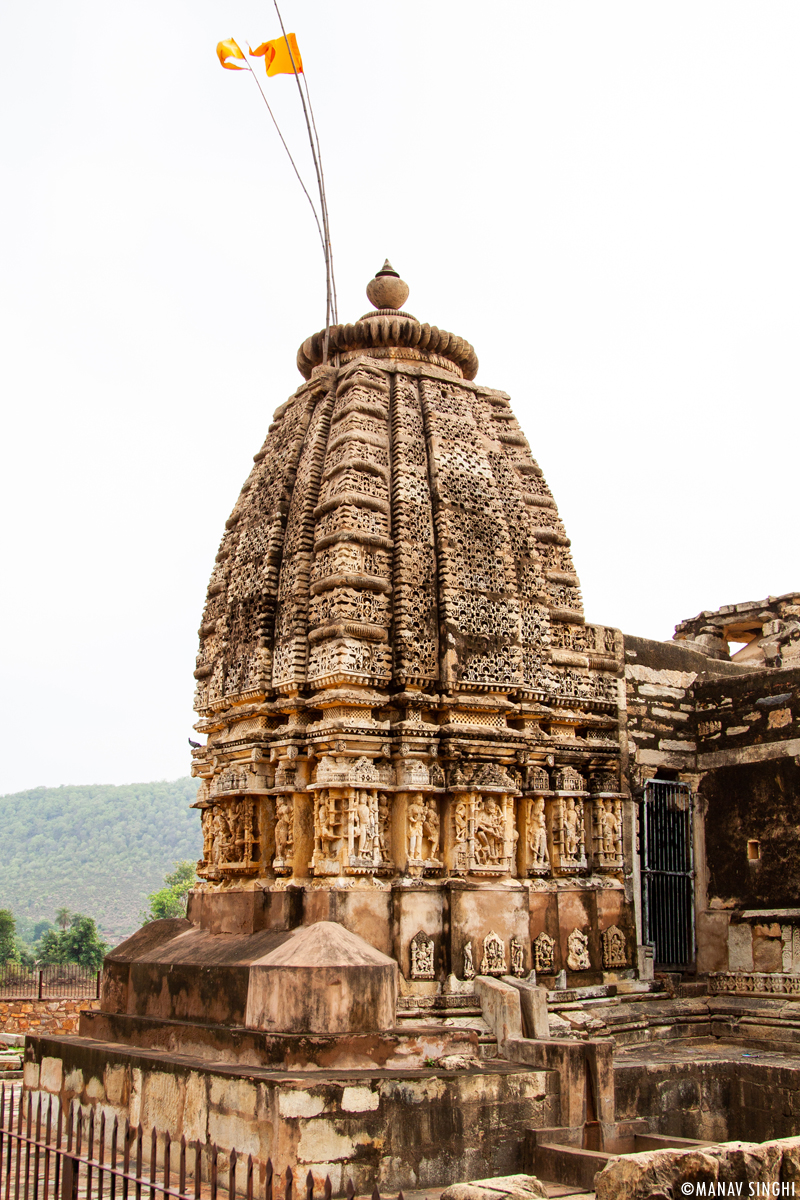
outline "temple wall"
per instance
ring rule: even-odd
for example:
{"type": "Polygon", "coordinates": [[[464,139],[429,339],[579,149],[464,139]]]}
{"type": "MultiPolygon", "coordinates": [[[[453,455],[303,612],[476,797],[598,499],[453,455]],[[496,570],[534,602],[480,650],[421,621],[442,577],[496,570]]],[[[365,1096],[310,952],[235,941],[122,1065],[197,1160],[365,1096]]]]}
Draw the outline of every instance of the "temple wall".
{"type": "Polygon", "coordinates": [[[720,978],[720,989],[765,990],[759,975],[792,977],[769,985],[788,992],[800,987],[800,884],[798,818],[800,799],[800,702],[800,670],[754,668],[704,654],[681,643],[662,643],[626,636],[627,772],[631,792],[638,795],[649,777],[674,778],[691,784],[695,799],[696,932],[698,973],[717,972],[738,974],[739,980],[720,978]]]}

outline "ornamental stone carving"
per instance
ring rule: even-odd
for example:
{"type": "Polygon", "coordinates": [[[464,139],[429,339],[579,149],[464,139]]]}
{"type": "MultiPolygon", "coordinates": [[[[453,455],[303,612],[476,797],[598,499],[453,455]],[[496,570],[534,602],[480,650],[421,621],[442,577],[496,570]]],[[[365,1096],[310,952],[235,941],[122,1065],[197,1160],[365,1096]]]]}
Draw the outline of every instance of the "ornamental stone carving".
{"type": "Polygon", "coordinates": [[[615,925],[610,925],[601,935],[603,965],[606,969],[624,968],[628,966],[627,945],[624,933],[615,925]]]}
{"type": "Polygon", "coordinates": [[[434,943],[433,939],[420,930],[411,940],[410,947],[410,974],[412,979],[435,979],[434,960],[434,943]]]}
{"type": "Polygon", "coordinates": [[[554,967],[554,953],[555,941],[545,932],[541,932],[533,942],[534,961],[535,971],[547,973],[552,972],[554,967]]]}
{"type": "Polygon", "coordinates": [[[586,838],[584,802],[580,797],[568,795],[559,797],[556,803],[555,818],[555,831],[554,835],[558,853],[558,867],[561,874],[579,873],[587,871],[586,838]]]}
{"type": "Polygon", "coordinates": [[[596,798],[594,802],[595,857],[598,868],[602,871],[621,870],[623,866],[622,801],[618,800],[596,798]]]}
{"type": "Polygon", "coordinates": [[[578,971],[587,970],[591,968],[587,935],[580,929],[574,928],[568,937],[568,945],[567,966],[572,971],[578,971]]]}
{"type": "Polygon", "coordinates": [[[511,972],[514,976],[519,977],[523,976],[525,972],[524,961],[524,952],[522,944],[516,936],[511,938],[510,948],[511,972]]]}
{"type": "Polygon", "coordinates": [[[481,966],[481,974],[499,976],[506,974],[506,957],[504,943],[493,930],[485,938],[483,944],[483,956],[481,966]]]}
{"type": "Polygon", "coordinates": [[[546,875],[550,873],[550,860],[545,805],[543,796],[538,796],[529,801],[528,832],[528,846],[530,854],[528,871],[532,875],[546,875]]]}
{"type": "Polygon", "coordinates": [[[467,942],[464,947],[463,958],[463,978],[466,980],[474,979],[476,973],[474,963],[472,946],[471,942],[467,942]]]}

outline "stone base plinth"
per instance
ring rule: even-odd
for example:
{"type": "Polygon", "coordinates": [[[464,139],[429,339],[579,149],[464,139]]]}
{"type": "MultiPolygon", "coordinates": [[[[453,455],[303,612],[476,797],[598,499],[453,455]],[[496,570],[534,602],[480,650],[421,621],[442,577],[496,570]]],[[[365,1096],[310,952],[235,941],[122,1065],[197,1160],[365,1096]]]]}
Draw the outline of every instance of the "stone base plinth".
{"type": "Polygon", "coordinates": [[[342,1194],[350,1177],[358,1194],[369,1194],[376,1184],[382,1192],[441,1186],[467,1179],[520,1171],[524,1133],[530,1127],[560,1124],[558,1074],[493,1060],[462,1069],[383,1070],[283,1071],[215,1064],[190,1056],[137,1049],[83,1037],[28,1038],[25,1071],[25,1087],[58,1096],[63,1105],[77,1098],[83,1107],[116,1114],[186,1139],[216,1142],[223,1170],[229,1149],[254,1156],[259,1183],[268,1158],[280,1176],[289,1165],[301,1180],[310,1169],[318,1187],[329,1174],[336,1194],[342,1194]]]}
{"type": "Polygon", "coordinates": [[[110,1042],[139,1049],[193,1056],[217,1064],[223,1062],[236,1068],[262,1067],[279,1070],[368,1070],[375,1066],[390,1070],[422,1068],[427,1061],[455,1055],[477,1062],[479,1054],[477,1033],[472,1029],[403,1024],[402,1029],[395,1028],[387,1031],[344,1034],[297,1034],[269,1033],[254,1029],[160,1019],[88,1010],[81,1015],[80,1036],[95,1041],[110,1042]]]}

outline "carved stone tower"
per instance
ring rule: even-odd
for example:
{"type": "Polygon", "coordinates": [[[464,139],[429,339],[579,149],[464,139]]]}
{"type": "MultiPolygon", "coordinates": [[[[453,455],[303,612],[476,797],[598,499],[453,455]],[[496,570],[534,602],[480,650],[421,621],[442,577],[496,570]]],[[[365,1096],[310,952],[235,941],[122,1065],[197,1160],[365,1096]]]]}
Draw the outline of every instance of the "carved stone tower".
{"type": "Polygon", "coordinates": [[[451,974],[581,970],[583,982],[632,964],[636,944],[630,896],[631,827],[620,788],[619,731],[621,640],[614,630],[586,623],[566,530],[505,393],[474,383],[478,362],[471,344],[399,310],[409,291],[387,262],[367,291],[377,311],[330,330],[327,362],[322,332],[305,341],[296,360],[306,382],[279,408],[226,526],[208,589],[195,674],[197,727],[208,743],[193,753],[204,836],[203,885],[192,896],[189,918],[212,932],[247,933],[335,919],[398,961],[406,994],[435,990],[451,974]],[[609,928],[615,929],[615,962],[604,953],[609,928]]]}

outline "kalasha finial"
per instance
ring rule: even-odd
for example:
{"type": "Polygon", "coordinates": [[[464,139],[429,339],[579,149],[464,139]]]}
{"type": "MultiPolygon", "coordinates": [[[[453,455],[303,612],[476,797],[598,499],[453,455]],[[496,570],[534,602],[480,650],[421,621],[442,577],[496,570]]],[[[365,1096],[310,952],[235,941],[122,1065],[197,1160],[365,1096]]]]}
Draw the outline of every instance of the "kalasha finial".
{"type": "Polygon", "coordinates": [[[366,292],[368,298],[374,307],[378,309],[385,308],[399,310],[405,302],[409,294],[408,285],[404,282],[386,258],[384,265],[367,285],[366,292]]]}

